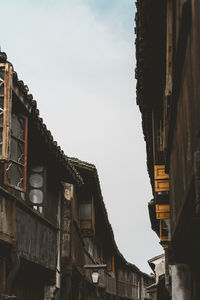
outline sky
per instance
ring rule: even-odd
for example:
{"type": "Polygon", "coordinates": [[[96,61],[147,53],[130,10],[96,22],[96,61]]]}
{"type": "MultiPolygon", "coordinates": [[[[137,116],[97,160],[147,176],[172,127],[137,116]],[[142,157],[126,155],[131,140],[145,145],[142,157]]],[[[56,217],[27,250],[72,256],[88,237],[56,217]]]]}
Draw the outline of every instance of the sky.
{"type": "Polygon", "coordinates": [[[162,248],[156,235],[151,229],[148,212],[147,204],[152,198],[151,187],[147,172],[145,144],[142,131],[140,111],[136,104],[135,77],[135,38],[134,33],[135,5],[133,0],[9,0],[1,2],[1,12],[0,41],[1,49],[7,53],[8,60],[12,62],[19,78],[29,87],[29,91],[37,102],[40,114],[55,139],[67,155],[95,164],[98,171],[103,196],[118,247],[121,252],[128,261],[135,264],[144,272],[151,273],[147,260],[161,253],[162,248]]]}

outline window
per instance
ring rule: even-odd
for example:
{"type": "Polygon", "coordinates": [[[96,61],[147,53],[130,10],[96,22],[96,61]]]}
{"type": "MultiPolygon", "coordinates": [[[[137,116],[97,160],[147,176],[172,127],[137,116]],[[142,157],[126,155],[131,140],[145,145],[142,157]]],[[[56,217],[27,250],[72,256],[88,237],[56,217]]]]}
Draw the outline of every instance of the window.
{"type": "Polygon", "coordinates": [[[94,202],[93,197],[89,196],[91,197],[86,201],[80,202],[79,209],[79,219],[80,227],[84,236],[90,236],[94,235],[95,231],[95,219],[94,202]]]}
{"type": "Polygon", "coordinates": [[[99,241],[96,241],[97,253],[97,261],[100,265],[102,263],[103,265],[104,261],[103,256],[103,252],[101,244],[99,241]]]}
{"type": "Polygon", "coordinates": [[[113,272],[114,274],[115,268],[115,264],[114,255],[110,256],[107,256],[106,262],[107,266],[107,271],[109,272],[113,272]]]}
{"type": "Polygon", "coordinates": [[[93,240],[92,242],[91,238],[85,238],[84,243],[85,241],[86,248],[89,254],[93,257],[94,253],[94,249],[93,240]]]}
{"type": "Polygon", "coordinates": [[[89,203],[81,203],[80,208],[80,219],[83,220],[91,219],[92,215],[92,203],[90,202],[91,203],[87,202],[89,203]]]}
{"type": "Polygon", "coordinates": [[[21,191],[26,192],[26,183],[27,161],[27,132],[28,122],[27,117],[20,115],[12,114],[11,124],[10,145],[10,157],[9,162],[5,164],[4,184],[5,184],[21,191]]]}
{"type": "Polygon", "coordinates": [[[6,62],[0,64],[0,160],[3,160],[5,162],[4,175],[4,184],[14,188],[23,192],[27,191],[26,190],[26,168],[27,162],[27,126],[28,122],[26,117],[12,112],[12,75],[13,71],[12,67],[10,63],[6,62]]]}
{"type": "Polygon", "coordinates": [[[160,237],[161,241],[168,241],[168,222],[170,222],[166,219],[162,219],[164,220],[160,220],[160,237]]]}
{"type": "Polygon", "coordinates": [[[27,195],[29,202],[33,207],[33,208],[41,213],[43,212],[44,200],[45,196],[46,174],[44,166],[40,165],[36,166],[32,166],[30,169],[28,181],[28,190],[27,195]]]}
{"type": "Polygon", "coordinates": [[[2,64],[1,62],[0,67],[0,159],[3,160],[8,160],[9,154],[9,142],[10,142],[9,138],[10,130],[11,108],[11,91],[12,77],[11,79],[12,71],[12,66],[8,63],[2,64]]]}

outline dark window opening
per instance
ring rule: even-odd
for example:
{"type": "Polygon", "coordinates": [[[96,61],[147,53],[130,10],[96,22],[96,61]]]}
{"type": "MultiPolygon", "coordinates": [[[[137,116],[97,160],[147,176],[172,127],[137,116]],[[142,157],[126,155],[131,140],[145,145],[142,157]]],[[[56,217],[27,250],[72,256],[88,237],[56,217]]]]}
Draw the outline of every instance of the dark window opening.
{"type": "Polygon", "coordinates": [[[81,203],[80,206],[80,219],[83,220],[87,220],[92,218],[92,203],[90,202],[86,203],[81,203]]]}

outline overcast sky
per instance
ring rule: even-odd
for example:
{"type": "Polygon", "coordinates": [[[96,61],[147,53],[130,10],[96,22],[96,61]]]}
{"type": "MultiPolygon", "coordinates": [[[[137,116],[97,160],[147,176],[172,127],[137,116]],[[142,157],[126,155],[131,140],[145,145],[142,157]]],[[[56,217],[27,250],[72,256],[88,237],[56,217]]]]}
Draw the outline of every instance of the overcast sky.
{"type": "Polygon", "coordinates": [[[19,76],[28,86],[38,104],[41,116],[54,137],[66,154],[95,164],[98,170],[105,203],[118,247],[127,260],[135,264],[143,271],[150,272],[147,262],[148,259],[163,252],[158,239],[150,227],[147,204],[152,197],[149,179],[147,174],[145,145],[141,127],[141,117],[136,103],[135,82],[135,43],[134,29],[135,7],[134,0],[7,0],[1,2],[0,46],[7,54],[19,76]]]}

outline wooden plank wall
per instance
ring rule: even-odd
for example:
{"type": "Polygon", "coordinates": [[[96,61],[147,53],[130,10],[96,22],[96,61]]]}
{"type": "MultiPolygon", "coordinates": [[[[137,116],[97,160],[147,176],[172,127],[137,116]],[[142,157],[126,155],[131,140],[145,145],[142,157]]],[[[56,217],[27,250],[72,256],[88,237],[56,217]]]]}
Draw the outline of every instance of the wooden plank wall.
{"type": "Polygon", "coordinates": [[[47,268],[54,270],[56,269],[57,249],[57,230],[50,227],[41,220],[35,216],[28,213],[27,211],[23,211],[21,208],[17,207],[16,212],[16,232],[17,246],[19,255],[33,262],[38,263],[47,268]]]}
{"type": "Polygon", "coordinates": [[[3,197],[5,196],[0,195],[0,239],[4,240],[4,241],[12,243],[15,237],[15,230],[16,232],[15,225],[15,203],[12,199],[8,198],[3,197]]]}
{"type": "Polygon", "coordinates": [[[107,293],[114,295],[116,295],[117,291],[116,286],[116,278],[111,276],[109,273],[108,275],[105,271],[105,289],[107,293]]]}
{"type": "Polygon", "coordinates": [[[72,244],[72,257],[74,261],[75,261],[78,266],[83,266],[85,262],[84,261],[84,249],[82,240],[78,229],[74,222],[73,224],[72,222],[71,226],[72,238],[71,242],[72,244]]]}
{"type": "Polygon", "coordinates": [[[31,300],[43,300],[44,298],[44,284],[42,281],[39,283],[34,281],[36,280],[32,279],[32,281],[25,279],[27,278],[21,278],[24,280],[19,280],[14,288],[14,295],[16,296],[16,300],[20,300],[24,299],[31,300]]]}
{"type": "Polygon", "coordinates": [[[122,270],[120,269],[118,273],[118,293],[120,297],[126,297],[132,299],[137,299],[138,293],[138,286],[139,276],[135,273],[131,271],[122,270]]]}
{"type": "MultiPolygon", "coordinates": [[[[194,154],[196,150],[200,149],[200,124],[199,120],[200,116],[200,80],[199,82],[200,74],[199,54],[200,52],[200,5],[198,1],[192,0],[192,26],[188,42],[185,63],[183,70],[181,89],[178,105],[178,110],[173,144],[170,162],[170,194],[171,210],[172,232],[176,225],[177,218],[184,204],[191,185],[191,180],[194,174],[194,154]]],[[[177,9],[177,14],[180,15],[180,9],[177,9]]]]}

